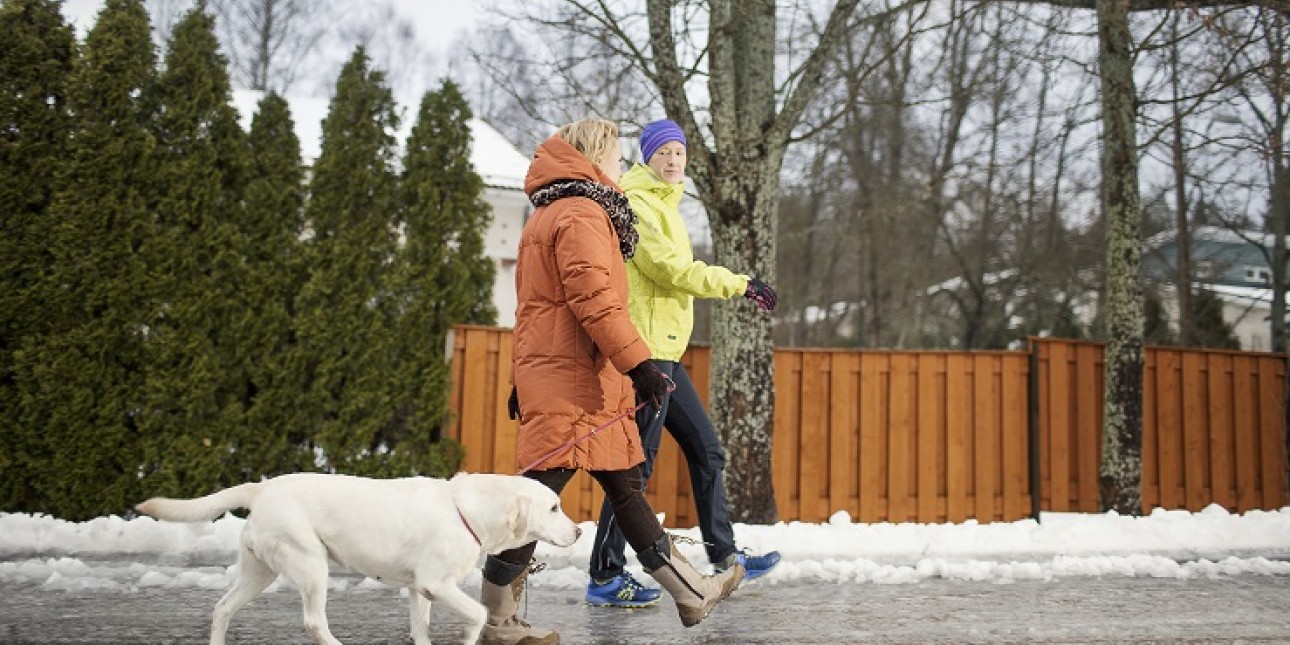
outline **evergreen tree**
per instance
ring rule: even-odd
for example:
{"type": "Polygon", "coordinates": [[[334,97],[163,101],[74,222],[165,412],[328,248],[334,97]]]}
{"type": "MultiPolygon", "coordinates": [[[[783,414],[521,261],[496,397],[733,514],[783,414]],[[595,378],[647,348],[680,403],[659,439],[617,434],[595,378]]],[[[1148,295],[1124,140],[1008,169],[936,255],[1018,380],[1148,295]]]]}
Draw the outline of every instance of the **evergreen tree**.
{"type": "MultiPolygon", "coordinates": [[[[6,44],[0,51],[0,353],[12,350],[18,338],[33,332],[41,316],[38,291],[32,289],[48,262],[46,233],[50,227],[45,215],[54,193],[57,169],[65,154],[72,123],[66,102],[66,85],[76,53],[76,43],[70,27],[62,17],[58,3],[51,0],[11,0],[0,6],[0,41],[6,44]]],[[[7,380],[0,372],[0,382],[7,380]]]]}
{"type": "Polygon", "coordinates": [[[40,440],[35,428],[19,426],[21,397],[14,374],[14,354],[44,328],[47,312],[39,282],[51,266],[48,237],[54,225],[47,212],[54,193],[57,170],[66,153],[72,124],[66,100],[66,85],[77,50],[73,32],[61,15],[59,3],[51,0],[8,0],[0,8],[0,80],[0,416],[7,428],[0,435],[0,497],[3,509],[24,503],[29,482],[13,458],[30,450],[20,443],[40,440]]]}
{"type": "Polygon", "coordinates": [[[403,347],[399,381],[403,436],[398,438],[407,451],[424,455],[423,443],[435,435],[448,416],[451,375],[444,348],[450,328],[457,323],[495,324],[496,314],[490,301],[495,269],[483,252],[483,234],[491,219],[490,207],[482,200],[483,182],[470,163],[471,140],[469,107],[455,84],[446,80],[439,90],[425,94],[407,145],[400,191],[402,222],[406,242],[398,254],[399,334],[403,347]]]}
{"type": "Polygon", "coordinates": [[[273,474],[306,470],[312,466],[312,454],[305,450],[313,420],[302,403],[303,373],[297,360],[293,299],[307,277],[301,237],[303,230],[304,176],[299,143],[287,103],[283,98],[271,92],[260,101],[249,135],[251,177],[245,191],[247,253],[244,292],[252,304],[247,312],[255,321],[244,341],[250,379],[248,398],[255,402],[247,411],[246,423],[250,432],[244,439],[241,462],[248,478],[255,474],[273,474]]]}
{"type": "Polygon", "coordinates": [[[21,446],[4,471],[24,480],[16,485],[6,478],[5,505],[16,510],[39,510],[75,520],[125,510],[140,499],[138,472],[141,461],[139,416],[143,411],[143,372],[149,362],[146,341],[156,310],[155,292],[143,248],[152,238],[152,213],[156,205],[155,141],[149,127],[154,117],[155,58],[147,13],[141,0],[107,0],[68,79],[68,102],[77,121],[48,218],[57,222],[49,237],[52,268],[42,282],[49,324],[28,350],[15,355],[15,376],[23,393],[24,411],[12,431],[22,434],[21,446]]]}
{"type": "Polygon", "coordinates": [[[149,372],[147,412],[141,417],[149,442],[144,484],[146,494],[193,495],[243,481],[238,462],[243,442],[250,431],[244,422],[250,384],[244,336],[251,334],[258,322],[248,315],[255,309],[243,287],[247,240],[242,194],[247,173],[245,140],[232,105],[227,67],[204,2],[199,2],[173,28],[158,86],[159,113],[157,128],[161,161],[158,174],[164,191],[157,210],[158,237],[150,258],[160,276],[165,306],[151,333],[156,362],[149,372]]]}
{"type": "Polygon", "coordinates": [[[1223,302],[1212,290],[1201,288],[1195,291],[1190,301],[1193,312],[1193,337],[1187,345],[1198,347],[1232,349],[1240,349],[1240,343],[1232,326],[1223,319],[1223,302]]]}
{"type": "Polygon", "coordinates": [[[304,407],[313,414],[320,463],[325,470],[361,474],[388,474],[391,466],[389,436],[397,428],[394,395],[396,376],[390,366],[397,363],[399,348],[395,338],[393,312],[397,303],[391,302],[391,263],[396,250],[396,185],[394,132],[398,125],[394,100],[381,72],[373,70],[361,46],[342,68],[323,128],[320,154],[315,164],[306,215],[312,235],[307,244],[310,275],[299,296],[297,322],[302,363],[309,383],[304,407]]]}

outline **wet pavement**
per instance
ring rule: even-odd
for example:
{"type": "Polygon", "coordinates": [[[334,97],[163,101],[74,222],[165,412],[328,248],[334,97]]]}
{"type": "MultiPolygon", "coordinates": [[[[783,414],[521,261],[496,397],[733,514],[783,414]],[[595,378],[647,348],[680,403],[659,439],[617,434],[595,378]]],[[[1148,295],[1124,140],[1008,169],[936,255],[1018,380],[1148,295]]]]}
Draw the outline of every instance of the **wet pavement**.
{"type": "MultiPolygon", "coordinates": [[[[579,592],[565,588],[532,588],[527,607],[528,621],[561,631],[564,643],[610,644],[627,643],[1145,643],[1290,643],[1290,577],[1244,574],[1209,578],[1073,577],[1002,584],[935,579],[908,584],[773,583],[765,580],[746,584],[699,626],[683,629],[666,596],[658,607],[636,610],[597,609],[583,603],[579,592]]],[[[194,644],[207,642],[210,612],[223,590],[195,588],[168,589],[48,591],[33,583],[0,583],[0,644],[194,644]]],[[[334,635],[348,644],[407,644],[407,603],[398,590],[351,588],[331,593],[327,612],[334,635]]],[[[285,589],[264,594],[234,617],[228,642],[243,645],[309,644],[301,624],[299,598],[293,590],[285,589]]],[[[460,643],[462,619],[444,608],[433,608],[431,632],[434,643],[460,643]]],[[[466,590],[477,597],[478,588],[467,583],[466,590]]]]}

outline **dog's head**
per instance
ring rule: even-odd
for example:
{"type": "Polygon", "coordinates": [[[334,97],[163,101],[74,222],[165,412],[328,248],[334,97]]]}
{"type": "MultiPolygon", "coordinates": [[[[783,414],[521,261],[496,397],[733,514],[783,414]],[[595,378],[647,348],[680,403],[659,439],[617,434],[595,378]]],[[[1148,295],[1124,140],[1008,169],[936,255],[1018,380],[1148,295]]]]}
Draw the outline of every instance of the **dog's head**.
{"type": "Polygon", "coordinates": [[[553,491],[537,481],[522,477],[516,477],[518,484],[518,494],[511,497],[507,503],[507,527],[520,544],[535,540],[542,540],[561,547],[569,546],[576,542],[581,532],[575,523],[562,511],[560,497],[553,491]]]}

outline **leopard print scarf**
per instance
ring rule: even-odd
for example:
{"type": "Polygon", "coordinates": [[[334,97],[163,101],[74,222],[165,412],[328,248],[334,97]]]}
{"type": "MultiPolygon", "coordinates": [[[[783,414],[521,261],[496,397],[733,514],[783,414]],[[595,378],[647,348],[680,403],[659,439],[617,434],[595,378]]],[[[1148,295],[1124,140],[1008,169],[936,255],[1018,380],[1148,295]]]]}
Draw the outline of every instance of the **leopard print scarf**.
{"type": "Polygon", "coordinates": [[[625,261],[633,257],[639,236],[635,228],[636,217],[630,207],[629,202],[624,194],[604,184],[587,180],[560,180],[540,188],[530,195],[530,201],[536,207],[546,206],[562,198],[577,196],[592,199],[604,208],[619,238],[620,251],[625,261]]]}

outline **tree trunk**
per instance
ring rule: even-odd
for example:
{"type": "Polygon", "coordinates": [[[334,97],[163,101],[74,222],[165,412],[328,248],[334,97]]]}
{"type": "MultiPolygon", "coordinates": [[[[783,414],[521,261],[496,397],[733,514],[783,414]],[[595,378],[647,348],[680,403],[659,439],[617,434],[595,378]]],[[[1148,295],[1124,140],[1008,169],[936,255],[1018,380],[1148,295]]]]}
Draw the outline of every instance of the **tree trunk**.
{"type": "MultiPolygon", "coordinates": [[[[776,3],[771,0],[714,0],[707,3],[710,15],[707,50],[710,137],[704,132],[685,91],[687,76],[678,60],[672,14],[678,5],[673,0],[648,0],[647,6],[651,48],[654,56],[649,74],[658,89],[668,116],[690,133],[690,174],[698,188],[713,233],[715,263],[774,283],[780,169],[791,132],[819,87],[827,61],[846,32],[858,0],[841,0],[834,5],[815,48],[790,75],[796,82],[780,102],[776,77],[776,3]]],[[[714,309],[711,402],[713,421],[728,453],[726,487],[733,520],[768,524],[777,520],[771,469],[772,437],[774,421],[774,370],[771,319],[745,300],[719,302],[714,309]]]]}
{"type": "Polygon", "coordinates": [[[1097,11],[1100,48],[1099,54],[1102,97],[1102,202],[1106,226],[1106,301],[1107,342],[1105,359],[1103,444],[1100,471],[1101,508],[1135,516],[1141,512],[1141,460],[1143,341],[1143,312],[1140,229],[1142,217],[1138,182],[1136,132],[1136,97],[1133,79],[1131,35],[1128,20],[1129,0],[1097,0],[1097,11]]]}
{"type": "Polygon", "coordinates": [[[1176,289],[1178,312],[1180,345],[1191,346],[1196,345],[1193,329],[1193,309],[1191,301],[1191,244],[1188,217],[1186,158],[1181,99],[1183,92],[1180,75],[1180,48],[1178,23],[1181,19],[1180,12],[1176,11],[1172,17],[1170,51],[1170,67],[1173,98],[1172,149],[1175,201],[1176,239],[1176,289]]]}

